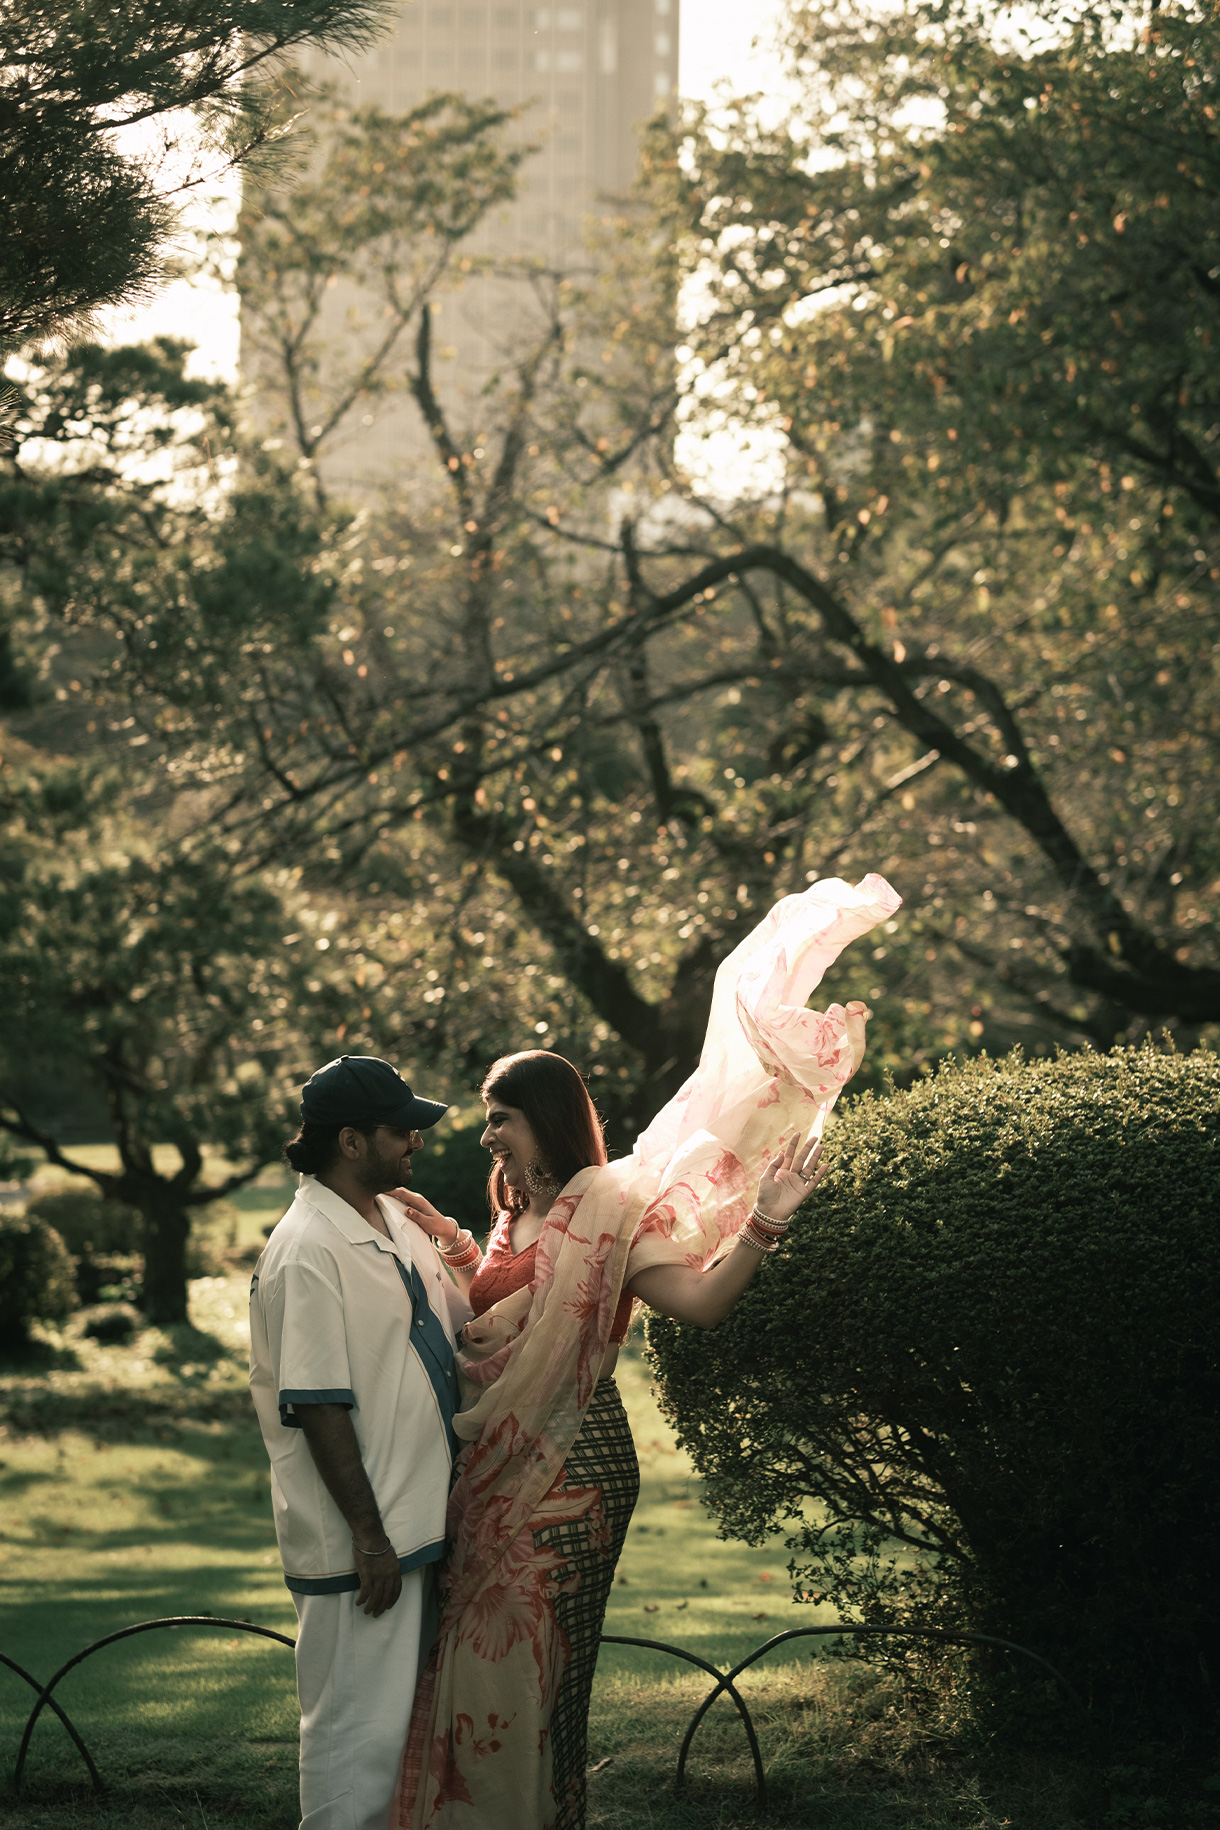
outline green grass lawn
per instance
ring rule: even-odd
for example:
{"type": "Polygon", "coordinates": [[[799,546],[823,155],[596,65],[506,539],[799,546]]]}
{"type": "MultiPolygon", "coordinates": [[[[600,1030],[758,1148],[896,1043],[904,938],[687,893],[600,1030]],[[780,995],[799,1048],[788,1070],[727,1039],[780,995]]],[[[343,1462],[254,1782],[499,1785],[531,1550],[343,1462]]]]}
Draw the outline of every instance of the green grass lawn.
{"type": "MultiPolygon", "coordinates": [[[[0,1378],[0,1589],[4,1598],[0,1649],[42,1679],[82,1646],[124,1625],[166,1614],[229,1616],[292,1632],[295,1618],[274,1551],[266,1462],[245,1389],[245,1275],[202,1278],[192,1288],[194,1328],[146,1331],[125,1347],[102,1347],[68,1333],[0,1378]]],[[[24,1794],[0,1793],[5,1823],[17,1830],[56,1830],[87,1823],[104,1830],[208,1830],[232,1822],[288,1830],[295,1824],[296,1713],[290,1652],[249,1636],[208,1628],[153,1633],[105,1650],[67,1678],[59,1694],[112,1786],[107,1800],[94,1803],[64,1729],[47,1715],[36,1731],[24,1794]]],[[[813,1655],[813,1640],[783,1648],[742,1682],[757,1716],[772,1781],[772,1822],[828,1830],[1064,1830],[1082,1824],[1076,1779],[1060,1760],[991,1772],[953,1756],[906,1718],[901,1697],[869,1671],[813,1655]]],[[[612,1596],[606,1631],[673,1642],[723,1665],[786,1626],[816,1622],[818,1611],[791,1604],[782,1551],[718,1541],[687,1460],[655,1407],[638,1349],[628,1348],[619,1373],[640,1452],[644,1488],[612,1596]]],[[[602,1653],[591,1723],[591,1825],[611,1830],[699,1830],[758,1823],[744,1738],[730,1704],[718,1703],[696,1742],[686,1794],[675,1798],[671,1778],[680,1735],[707,1683],[671,1657],[613,1646],[602,1653]]],[[[31,1693],[0,1667],[0,1767],[7,1781],[31,1693]]],[[[282,1207],[283,1182],[247,1191],[242,1224],[252,1238],[282,1207]]],[[[1154,1830],[1178,1821],[1145,1815],[1105,1818],[1114,1830],[1154,1830]]]]}

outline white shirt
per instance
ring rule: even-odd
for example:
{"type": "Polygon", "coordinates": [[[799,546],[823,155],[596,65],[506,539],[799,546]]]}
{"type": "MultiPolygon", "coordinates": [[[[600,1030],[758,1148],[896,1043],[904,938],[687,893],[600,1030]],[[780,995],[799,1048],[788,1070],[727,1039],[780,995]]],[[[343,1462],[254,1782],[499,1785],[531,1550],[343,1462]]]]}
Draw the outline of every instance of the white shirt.
{"type": "Polygon", "coordinates": [[[391,1237],[380,1235],[354,1208],[311,1176],[301,1176],[297,1197],[274,1230],[257,1265],[251,1285],[251,1390],[271,1465],[273,1511],[286,1582],[297,1593],[331,1593],[358,1587],[349,1528],[318,1473],[295,1411],[305,1403],[338,1403],[349,1407],[363,1462],[390,1541],[405,1571],[441,1557],[452,1456],[446,1421],[425,1360],[412,1344],[412,1304],[398,1265],[415,1266],[449,1343],[471,1314],[427,1235],[396,1202],[377,1197],[391,1237]]]}

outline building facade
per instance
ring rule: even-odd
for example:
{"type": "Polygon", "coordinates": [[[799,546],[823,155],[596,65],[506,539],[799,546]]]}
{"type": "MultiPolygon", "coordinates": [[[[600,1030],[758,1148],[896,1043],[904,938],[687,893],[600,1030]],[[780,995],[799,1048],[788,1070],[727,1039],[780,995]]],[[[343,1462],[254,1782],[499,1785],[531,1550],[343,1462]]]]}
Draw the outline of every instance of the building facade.
{"type": "MultiPolygon", "coordinates": [[[[522,166],[517,198],[491,212],[471,242],[472,252],[502,258],[529,257],[557,269],[580,264],[586,219],[631,184],[636,167],[640,126],[677,91],[679,0],[576,0],[556,6],[516,0],[415,0],[401,10],[395,33],[357,57],[311,60],[310,73],[338,84],[355,106],[373,104],[391,113],[404,112],[433,92],[455,90],[524,110],[516,131],[539,148],[522,166]]],[[[436,326],[437,382],[461,421],[485,377],[502,364],[528,313],[527,289],[517,277],[479,276],[444,298],[436,326]]],[[[341,450],[321,461],[331,485],[356,492],[383,481],[399,463],[422,456],[426,440],[412,404],[402,399],[381,405],[371,423],[346,428],[341,450]]],[[[336,312],[353,303],[336,297],[336,312]]]]}

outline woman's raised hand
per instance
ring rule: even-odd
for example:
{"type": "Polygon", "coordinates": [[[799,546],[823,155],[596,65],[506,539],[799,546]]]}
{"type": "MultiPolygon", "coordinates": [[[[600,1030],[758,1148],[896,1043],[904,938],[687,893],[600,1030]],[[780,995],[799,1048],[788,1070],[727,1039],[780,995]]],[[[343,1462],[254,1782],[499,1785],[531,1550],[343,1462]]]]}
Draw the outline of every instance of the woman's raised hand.
{"type": "Polygon", "coordinates": [[[766,1167],[759,1185],[757,1204],[761,1213],[777,1221],[788,1221],[806,1197],[821,1181],[825,1173],[825,1166],[821,1161],[822,1144],[820,1139],[802,1144],[799,1132],[794,1132],[766,1167]]]}
{"type": "Polygon", "coordinates": [[[389,1198],[398,1202],[407,1209],[413,1219],[429,1233],[445,1244],[451,1244],[461,1230],[455,1220],[442,1214],[423,1195],[404,1187],[399,1187],[389,1191],[389,1198]]]}

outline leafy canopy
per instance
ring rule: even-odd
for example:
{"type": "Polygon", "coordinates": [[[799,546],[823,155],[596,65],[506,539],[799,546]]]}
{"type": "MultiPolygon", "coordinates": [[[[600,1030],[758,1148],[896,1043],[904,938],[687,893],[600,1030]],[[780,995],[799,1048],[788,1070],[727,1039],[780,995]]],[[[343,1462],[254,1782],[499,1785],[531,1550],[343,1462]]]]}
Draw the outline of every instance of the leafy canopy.
{"type": "MultiPolygon", "coordinates": [[[[450,96],[399,120],[334,104],[318,166],[250,205],[244,336],[258,358],[260,451],[220,395],[175,410],[163,462],[186,487],[154,486],[93,444],[38,440],[57,389],[91,403],[98,377],[40,375],[11,480],[15,502],[5,582],[30,691],[55,697],[17,716],[19,729],[83,744],[72,708],[87,701],[97,743],[122,754],[154,822],[173,799],[191,841],[285,873],[286,929],[315,947],[314,982],[349,986],[335,1041],[396,1051],[472,1079],[493,1050],[539,1034],[592,1067],[625,1137],[686,1074],[701,1041],[712,972],[739,930],[809,875],[883,868],[907,897],[902,919],[835,989],[878,1005],[875,1059],[908,1073],[945,1047],[1115,1040],[1171,1017],[1189,1040],[1220,1007],[1210,886],[1216,881],[1214,555],[1191,498],[1040,420],[1048,383],[997,401],[1024,424],[1025,468],[929,363],[940,312],[974,296],[953,269],[906,324],[946,250],[903,227],[964,181],[957,128],[982,123],[987,96],[954,115],[958,62],[994,57],[993,17],[920,13],[919,78],[942,111],[912,115],[895,46],[917,15],[885,24],[833,23],[852,82],[828,101],[837,68],[800,38],[794,120],[774,129],[744,104],[722,133],[698,117],[646,136],[642,187],[598,233],[592,277],[518,270],[521,338],[474,396],[433,331],[478,277],[475,226],[516,175],[500,117],[450,96]],[[770,427],[783,441],[774,490],[709,501],[683,466],[694,389],[724,384],[718,402],[737,428],[770,427]],[[355,516],[337,500],[343,442],[354,422],[412,413],[420,454],[355,516]],[[674,367],[674,298],[685,276],[699,276],[707,306],[674,367]]],[[[970,174],[998,224],[1028,166],[1027,217],[1050,210],[1047,170],[980,129],[970,174]]],[[[138,444],[140,387],[113,371],[96,398],[138,444]]],[[[987,283],[1025,276],[987,333],[1016,334],[1031,279],[1009,251],[987,283]]],[[[1145,55],[1116,37],[1112,139],[1145,55]]],[[[1066,264],[1062,283],[1091,311],[1090,269],[1066,264]]],[[[1009,357],[999,344],[979,383],[1001,387],[1009,357]]],[[[181,352],[146,387],[172,394],[181,352]]],[[[962,319],[962,347],[980,343],[982,324],[962,319]]],[[[1089,208],[1110,208],[1103,168],[1089,208]]]]}

